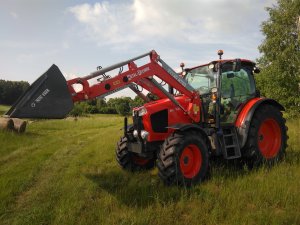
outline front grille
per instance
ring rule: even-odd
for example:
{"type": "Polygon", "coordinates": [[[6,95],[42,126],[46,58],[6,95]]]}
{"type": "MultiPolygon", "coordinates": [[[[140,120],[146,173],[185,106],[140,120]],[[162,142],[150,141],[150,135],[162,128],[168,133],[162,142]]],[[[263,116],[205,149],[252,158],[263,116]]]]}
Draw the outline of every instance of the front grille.
{"type": "Polygon", "coordinates": [[[152,128],[153,131],[159,133],[167,133],[168,129],[167,130],[168,122],[168,111],[169,110],[165,109],[152,114],[150,117],[152,128]]]}

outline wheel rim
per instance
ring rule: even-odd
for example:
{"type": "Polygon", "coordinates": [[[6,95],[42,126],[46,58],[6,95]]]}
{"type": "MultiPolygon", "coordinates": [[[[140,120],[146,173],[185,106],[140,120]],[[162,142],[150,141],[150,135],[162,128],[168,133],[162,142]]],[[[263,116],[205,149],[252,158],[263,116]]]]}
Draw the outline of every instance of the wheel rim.
{"type": "Polygon", "coordinates": [[[133,156],[132,159],[132,161],[136,164],[141,166],[146,165],[149,161],[149,159],[145,159],[137,156],[133,156]]]}
{"type": "Polygon", "coordinates": [[[195,145],[193,144],[186,146],[182,152],[181,156],[180,157],[180,167],[181,171],[186,178],[192,178],[196,176],[200,170],[202,163],[202,157],[200,149],[195,145]]]}
{"type": "Polygon", "coordinates": [[[277,121],[273,119],[265,119],[260,126],[258,133],[258,145],[262,155],[267,159],[275,157],[278,153],[280,149],[281,145],[281,130],[279,125],[277,121]]]}

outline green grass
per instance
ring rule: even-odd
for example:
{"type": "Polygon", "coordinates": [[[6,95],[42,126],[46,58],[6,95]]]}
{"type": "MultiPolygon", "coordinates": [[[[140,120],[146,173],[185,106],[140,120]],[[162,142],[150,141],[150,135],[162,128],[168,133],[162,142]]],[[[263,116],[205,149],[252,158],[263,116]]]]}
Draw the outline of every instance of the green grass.
{"type": "Polygon", "coordinates": [[[212,175],[211,179],[204,183],[189,189],[164,186],[158,177],[156,169],[148,172],[132,173],[121,170],[117,164],[114,157],[115,144],[122,134],[121,130],[123,119],[117,116],[108,116],[103,115],[75,120],[46,120],[34,121],[28,125],[27,132],[21,135],[0,131],[0,224],[58,224],[191,224],[300,224],[300,152],[299,133],[300,120],[288,121],[290,139],[286,157],[283,162],[271,168],[263,168],[251,171],[224,164],[213,165],[212,175]]]}
{"type": "Polygon", "coordinates": [[[9,110],[10,106],[8,106],[0,105],[0,116],[5,113],[9,110]]]}

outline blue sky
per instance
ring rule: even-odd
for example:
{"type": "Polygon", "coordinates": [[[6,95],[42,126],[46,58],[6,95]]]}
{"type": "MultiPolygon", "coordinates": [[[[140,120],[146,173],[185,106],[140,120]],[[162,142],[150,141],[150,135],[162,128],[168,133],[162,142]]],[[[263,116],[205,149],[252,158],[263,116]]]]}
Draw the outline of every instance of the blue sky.
{"type": "Polygon", "coordinates": [[[59,67],[67,78],[85,75],[95,70],[98,65],[106,66],[142,54],[154,48],[168,64],[176,69],[182,60],[188,67],[204,63],[216,59],[216,53],[217,49],[223,49],[225,53],[224,58],[232,58],[239,57],[254,60],[260,55],[257,46],[262,42],[263,37],[260,31],[260,24],[268,18],[265,8],[275,4],[276,0],[135,0],[113,1],[53,0],[12,0],[0,2],[0,79],[13,80],[25,80],[31,83],[54,63],[59,67]]]}

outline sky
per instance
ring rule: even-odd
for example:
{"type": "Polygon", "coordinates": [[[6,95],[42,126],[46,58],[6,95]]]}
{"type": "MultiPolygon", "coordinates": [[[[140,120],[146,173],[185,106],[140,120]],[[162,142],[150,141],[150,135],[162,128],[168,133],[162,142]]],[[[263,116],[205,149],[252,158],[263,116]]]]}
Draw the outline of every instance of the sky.
{"type": "Polygon", "coordinates": [[[217,49],[224,49],[224,58],[243,58],[254,60],[259,57],[258,47],[264,38],[260,30],[261,23],[269,18],[265,8],[274,6],[277,0],[113,0],[109,1],[93,0],[12,0],[6,1],[0,0],[0,79],[20,81],[24,80],[31,83],[49,68],[52,64],[56,64],[68,79],[79,76],[83,76],[95,71],[96,67],[100,65],[104,67],[145,53],[153,49],[157,51],[161,58],[177,71],[180,63],[184,62],[187,67],[192,67],[217,59],[217,49]]]}

